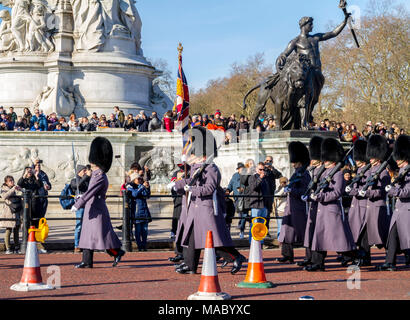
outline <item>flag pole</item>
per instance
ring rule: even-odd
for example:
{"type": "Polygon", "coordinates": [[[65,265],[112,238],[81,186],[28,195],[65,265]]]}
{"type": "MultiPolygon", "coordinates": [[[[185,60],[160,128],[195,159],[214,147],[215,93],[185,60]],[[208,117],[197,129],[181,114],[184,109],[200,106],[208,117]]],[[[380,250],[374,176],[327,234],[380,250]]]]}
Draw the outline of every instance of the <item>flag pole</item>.
{"type": "MultiPolygon", "coordinates": [[[[182,43],[179,43],[177,50],[178,50],[178,60],[179,66],[178,66],[180,71],[181,71],[182,65],[182,56],[183,48],[182,43]]],[[[184,157],[184,163],[183,161],[184,167],[184,177],[186,180],[188,176],[187,173],[187,168],[186,157],[184,157]]],[[[188,192],[186,192],[186,201],[187,201],[186,205],[188,205],[188,192]]],[[[182,152],[182,155],[184,155],[184,149],[182,152]]],[[[178,118],[178,122],[180,117],[180,115],[178,118]]],[[[181,74],[182,76],[182,72],[180,72],[181,74]]]]}

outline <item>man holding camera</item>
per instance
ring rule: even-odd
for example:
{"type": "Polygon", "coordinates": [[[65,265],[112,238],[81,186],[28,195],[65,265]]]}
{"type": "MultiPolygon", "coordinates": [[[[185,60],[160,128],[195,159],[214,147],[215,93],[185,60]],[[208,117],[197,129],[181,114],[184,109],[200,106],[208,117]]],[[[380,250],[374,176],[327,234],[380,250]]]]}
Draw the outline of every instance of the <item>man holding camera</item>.
{"type": "MultiPolygon", "coordinates": [[[[267,178],[267,170],[264,163],[260,162],[257,166],[257,172],[253,175],[249,177],[249,188],[250,202],[251,214],[252,218],[259,217],[266,218],[268,213],[267,209],[269,204],[268,198],[266,198],[270,191],[270,187],[267,178]]],[[[251,240],[252,235],[250,230],[249,239],[251,240]]],[[[250,228],[251,231],[252,228],[252,222],[250,228]]]]}
{"type": "MultiPolygon", "coordinates": [[[[267,218],[266,225],[269,231],[269,223],[271,214],[273,210],[273,206],[274,198],[273,196],[276,190],[276,179],[280,179],[282,177],[282,173],[277,170],[273,165],[273,157],[271,156],[267,156],[264,162],[266,175],[266,180],[268,184],[269,188],[269,190],[268,195],[272,195],[272,197],[270,197],[266,198],[267,212],[267,218]]],[[[268,233],[267,237],[270,237],[270,234],[268,233]]]]}

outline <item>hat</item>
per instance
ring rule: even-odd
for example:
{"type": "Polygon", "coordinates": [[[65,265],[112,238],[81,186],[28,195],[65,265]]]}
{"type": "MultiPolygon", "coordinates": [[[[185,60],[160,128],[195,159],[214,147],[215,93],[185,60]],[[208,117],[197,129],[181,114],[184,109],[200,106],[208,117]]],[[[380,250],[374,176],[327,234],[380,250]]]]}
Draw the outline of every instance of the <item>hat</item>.
{"type": "Polygon", "coordinates": [[[206,156],[207,158],[212,156],[217,157],[217,150],[216,141],[211,131],[199,126],[192,129],[192,145],[191,154],[193,154],[197,157],[201,157],[206,156]]]}
{"type": "Polygon", "coordinates": [[[237,165],[236,171],[237,170],[241,168],[244,168],[246,166],[241,162],[240,161],[237,165]]]}
{"type": "Polygon", "coordinates": [[[381,135],[375,134],[369,137],[366,151],[366,155],[368,159],[376,159],[382,161],[386,160],[387,151],[388,153],[388,148],[387,139],[381,135]]]}
{"type": "Polygon", "coordinates": [[[113,149],[111,144],[109,140],[103,137],[96,137],[92,142],[90,148],[89,159],[88,157],[89,163],[95,164],[97,166],[106,173],[109,171],[112,164],[113,156],[113,149]]]}
{"type": "Polygon", "coordinates": [[[323,162],[328,161],[335,162],[337,163],[342,161],[344,157],[345,153],[342,146],[340,142],[334,138],[327,138],[323,140],[321,147],[321,161],[323,162]]]}
{"type": "Polygon", "coordinates": [[[221,111],[218,109],[217,111],[216,109],[215,116],[218,114],[221,115],[221,111]]]}
{"type": "Polygon", "coordinates": [[[136,179],[141,177],[139,174],[134,172],[134,174],[133,172],[130,176],[130,181],[132,182],[136,179]]]}
{"type": "Polygon", "coordinates": [[[309,152],[307,148],[302,142],[298,141],[293,141],[295,142],[290,142],[288,149],[291,163],[295,163],[300,162],[305,165],[309,163],[310,161],[309,152]]]}
{"type": "Polygon", "coordinates": [[[86,169],[86,166],[82,165],[77,165],[76,170],[76,174],[77,174],[83,170],[86,169]]]}
{"type": "Polygon", "coordinates": [[[406,135],[400,135],[397,139],[394,146],[393,157],[397,160],[403,160],[409,162],[410,162],[410,136],[406,135]]]}
{"type": "Polygon", "coordinates": [[[321,145],[323,141],[323,138],[319,136],[315,136],[313,137],[312,137],[309,143],[309,150],[310,158],[313,160],[321,160],[321,145]]]}
{"type": "Polygon", "coordinates": [[[368,162],[369,160],[366,155],[367,146],[367,142],[364,140],[356,140],[354,144],[353,155],[353,159],[356,161],[368,162]]]}

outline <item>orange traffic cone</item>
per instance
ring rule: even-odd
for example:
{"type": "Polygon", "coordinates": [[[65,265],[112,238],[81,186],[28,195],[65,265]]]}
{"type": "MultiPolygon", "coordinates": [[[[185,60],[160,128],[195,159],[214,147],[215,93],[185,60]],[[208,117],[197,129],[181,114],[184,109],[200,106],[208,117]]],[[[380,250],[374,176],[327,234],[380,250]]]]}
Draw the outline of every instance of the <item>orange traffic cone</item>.
{"type": "Polygon", "coordinates": [[[237,285],[237,287],[248,288],[270,288],[275,287],[273,283],[266,280],[262,255],[262,251],[261,242],[256,240],[252,237],[250,253],[248,264],[247,274],[245,280],[237,285]]]}
{"type": "Polygon", "coordinates": [[[34,227],[31,227],[29,233],[25,258],[23,273],[20,283],[15,284],[10,287],[11,290],[18,291],[28,291],[47,290],[51,290],[56,288],[42,283],[42,279],[38,254],[36,243],[34,227]]]}
{"type": "Polygon", "coordinates": [[[217,271],[216,256],[213,241],[212,231],[208,231],[207,236],[204,257],[202,270],[201,279],[199,287],[198,292],[189,296],[187,300],[227,300],[231,299],[230,295],[226,293],[221,292],[221,290],[218,278],[217,271]]]}

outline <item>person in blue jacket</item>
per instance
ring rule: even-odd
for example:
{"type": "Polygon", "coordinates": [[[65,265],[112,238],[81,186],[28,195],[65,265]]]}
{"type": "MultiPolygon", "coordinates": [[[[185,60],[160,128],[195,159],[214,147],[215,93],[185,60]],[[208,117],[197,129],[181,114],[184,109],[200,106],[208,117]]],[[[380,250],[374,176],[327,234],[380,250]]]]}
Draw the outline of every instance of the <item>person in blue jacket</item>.
{"type": "Polygon", "coordinates": [[[130,204],[131,216],[135,218],[134,224],[135,228],[135,237],[139,251],[147,251],[148,224],[152,221],[149,209],[147,203],[147,198],[149,198],[151,193],[150,190],[150,186],[148,181],[144,182],[143,177],[136,173],[133,173],[130,178],[131,182],[126,187],[128,193],[127,195],[130,200],[130,204]],[[145,218],[140,220],[139,218],[145,218]]]}

